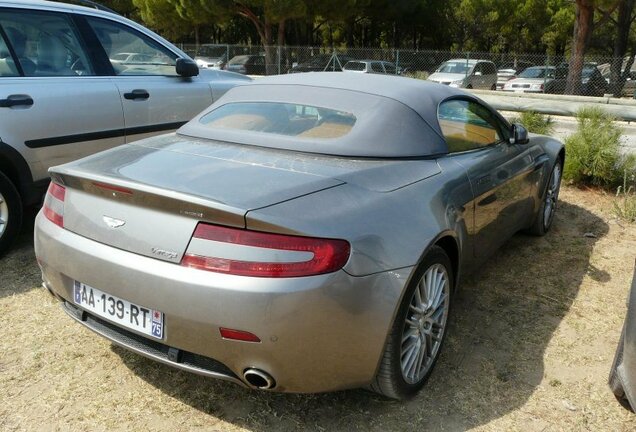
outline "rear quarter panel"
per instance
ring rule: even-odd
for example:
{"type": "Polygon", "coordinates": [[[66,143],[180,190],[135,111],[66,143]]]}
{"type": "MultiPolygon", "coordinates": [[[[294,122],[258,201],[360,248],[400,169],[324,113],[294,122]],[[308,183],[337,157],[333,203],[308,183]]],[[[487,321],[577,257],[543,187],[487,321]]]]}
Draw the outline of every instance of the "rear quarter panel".
{"type": "Polygon", "coordinates": [[[467,225],[472,223],[472,213],[463,206],[472,198],[469,183],[463,168],[449,160],[439,160],[441,173],[389,192],[372,191],[352,184],[346,184],[272,206],[248,212],[246,216],[247,227],[251,229],[349,240],[352,248],[351,257],[344,270],[356,277],[416,265],[429,245],[442,234],[446,233],[456,238],[461,250],[465,248],[467,225]]]}

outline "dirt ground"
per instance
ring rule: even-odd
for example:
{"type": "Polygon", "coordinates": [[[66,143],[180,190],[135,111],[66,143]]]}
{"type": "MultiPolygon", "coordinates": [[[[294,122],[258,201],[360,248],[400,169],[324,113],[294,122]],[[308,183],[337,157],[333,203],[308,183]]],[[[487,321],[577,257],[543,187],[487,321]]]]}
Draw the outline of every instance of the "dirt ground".
{"type": "Polygon", "coordinates": [[[120,349],[73,322],[39,285],[39,272],[34,259],[30,230],[28,226],[15,249],[0,262],[0,430],[144,430],[187,431],[398,430],[557,431],[566,430],[636,431],[636,417],[618,404],[605,384],[622,324],[636,253],[636,227],[618,223],[611,215],[611,196],[565,187],[553,230],[544,239],[517,235],[502,248],[478,274],[465,278],[454,303],[449,333],[443,353],[427,386],[415,399],[405,402],[388,401],[362,390],[313,395],[288,395],[250,391],[228,383],[180,372],[120,349]]]}

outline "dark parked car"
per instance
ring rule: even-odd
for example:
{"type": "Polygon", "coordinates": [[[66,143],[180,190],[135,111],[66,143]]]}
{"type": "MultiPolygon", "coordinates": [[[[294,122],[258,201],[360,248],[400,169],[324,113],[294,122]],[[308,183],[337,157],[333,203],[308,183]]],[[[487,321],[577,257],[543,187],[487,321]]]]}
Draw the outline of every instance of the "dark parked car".
{"type": "Polygon", "coordinates": [[[626,405],[630,406],[632,410],[636,410],[636,265],[635,272],[632,283],[628,305],[628,309],[619,343],[611,369],[610,373],[609,382],[611,389],[617,398],[626,405]]]}
{"type": "MultiPolygon", "coordinates": [[[[583,67],[581,78],[581,90],[580,94],[586,96],[603,96],[608,90],[608,83],[602,75],[596,64],[587,63],[583,67]]],[[[567,77],[569,69],[567,64],[562,64],[557,67],[555,74],[555,79],[546,85],[545,93],[558,94],[564,94],[565,92],[567,77]]]]}
{"type": "Polygon", "coordinates": [[[345,64],[354,59],[348,56],[335,54],[321,54],[313,57],[307,61],[293,67],[287,73],[310,72],[335,71],[341,71],[345,64]]]}
{"type": "Polygon", "coordinates": [[[261,55],[239,55],[232,58],[224,67],[225,70],[239,73],[245,75],[266,75],[266,66],[265,57],[261,55]]]}

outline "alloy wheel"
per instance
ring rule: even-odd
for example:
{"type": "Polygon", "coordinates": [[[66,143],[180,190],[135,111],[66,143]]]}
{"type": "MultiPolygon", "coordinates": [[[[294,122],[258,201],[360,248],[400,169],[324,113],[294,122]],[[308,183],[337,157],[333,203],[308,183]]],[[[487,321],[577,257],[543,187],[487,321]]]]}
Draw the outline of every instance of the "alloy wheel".
{"type": "Polygon", "coordinates": [[[410,384],[415,384],[425,377],[432,366],[440,349],[447,323],[450,301],[450,282],[447,269],[442,264],[435,264],[428,268],[416,287],[409,305],[401,340],[400,358],[402,375],[405,381],[410,384]]]}
{"type": "Polygon", "coordinates": [[[561,166],[557,163],[554,168],[551,175],[546,193],[543,219],[544,227],[548,228],[552,222],[556,209],[560,186],[561,174],[561,166]]]}
{"type": "Polygon", "coordinates": [[[0,237],[2,237],[6,230],[8,222],[9,216],[9,210],[8,205],[4,197],[0,192],[0,237]]]}

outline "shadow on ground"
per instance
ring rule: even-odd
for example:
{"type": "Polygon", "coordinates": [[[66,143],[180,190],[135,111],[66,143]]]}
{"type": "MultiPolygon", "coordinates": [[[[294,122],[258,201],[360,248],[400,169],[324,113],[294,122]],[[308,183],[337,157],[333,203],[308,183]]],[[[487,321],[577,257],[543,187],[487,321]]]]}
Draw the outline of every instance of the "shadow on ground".
{"type": "Polygon", "coordinates": [[[37,213],[37,209],[26,209],[25,216],[21,232],[9,252],[4,256],[0,257],[0,298],[25,292],[40,286],[41,280],[40,272],[36,262],[33,247],[33,230],[35,217],[37,213]]]}
{"type": "Polygon", "coordinates": [[[143,379],[163,392],[203,412],[254,431],[312,429],[319,430],[401,430],[430,429],[460,430],[484,424],[521,407],[541,383],[544,375],[544,351],[555,330],[571,306],[586,275],[597,281],[609,281],[609,274],[590,265],[590,258],[595,242],[609,231],[604,221],[581,207],[561,202],[552,231],[542,239],[518,234],[495,254],[479,272],[465,279],[453,305],[452,318],[445,347],[436,369],[424,390],[413,400],[402,402],[389,401],[366,391],[358,390],[316,395],[290,395],[250,391],[234,385],[174,370],[113,346],[113,351],[119,355],[127,366],[143,379]],[[593,233],[595,238],[586,237],[584,233],[593,233]]]}

